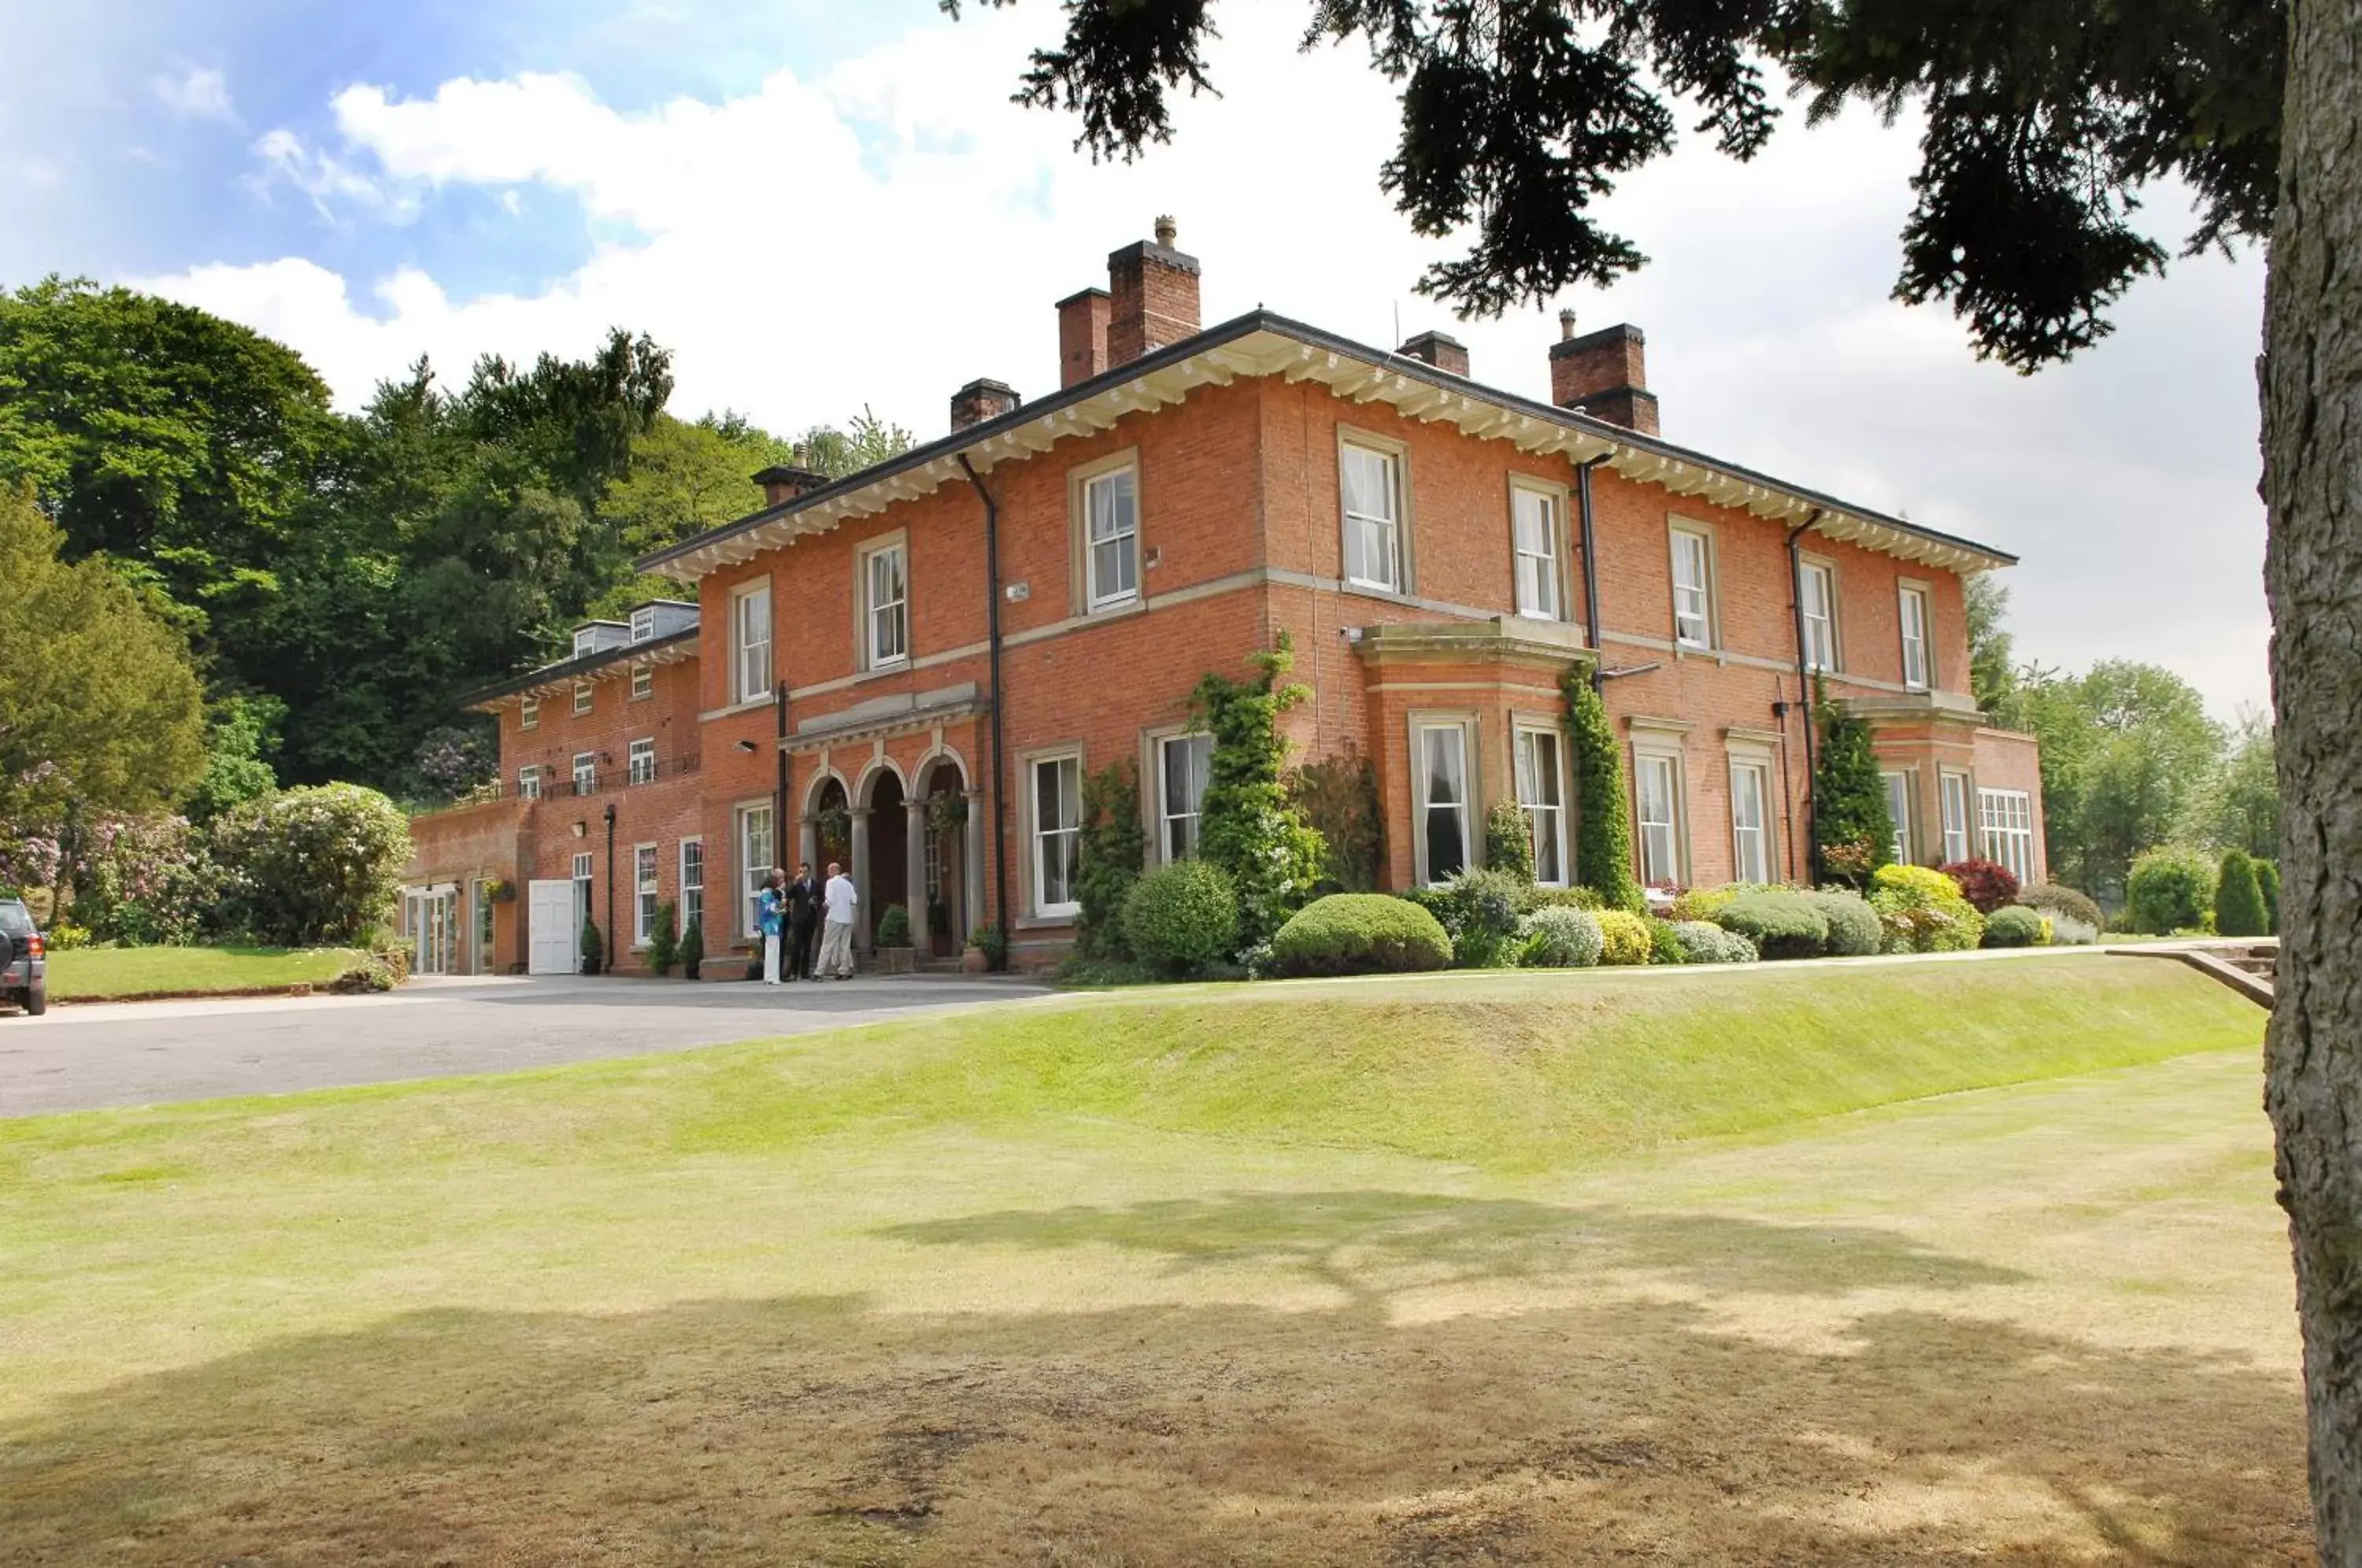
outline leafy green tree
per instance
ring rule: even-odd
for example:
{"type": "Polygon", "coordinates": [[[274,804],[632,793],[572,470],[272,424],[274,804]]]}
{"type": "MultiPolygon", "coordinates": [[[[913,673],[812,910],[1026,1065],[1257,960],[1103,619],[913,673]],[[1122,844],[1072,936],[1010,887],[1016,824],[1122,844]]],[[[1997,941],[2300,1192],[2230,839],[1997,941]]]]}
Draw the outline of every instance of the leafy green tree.
{"type": "Polygon", "coordinates": [[[1621,753],[1603,700],[1581,669],[1570,666],[1561,676],[1561,691],[1566,705],[1578,813],[1575,853],[1577,882],[1597,893],[1605,909],[1639,911],[1646,901],[1635,870],[1630,803],[1621,753]]]}
{"type": "Polygon", "coordinates": [[[2139,851],[2177,838],[2212,790],[2223,746],[2222,730],[2206,714],[2194,687],[2159,666],[2105,660],[2082,676],[2033,668],[2025,673],[2019,698],[2020,720],[2040,741],[2047,844],[2052,877],[2097,895],[2114,895],[2139,851]]]}
{"type": "Polygon", "coordinates": [[[836,479],[844,478],[901,454],[916,443],[910,430],[877,418],[866,404],[861,414],[851,420],[844,431],[825,425],[811,428],[790,447],[792,464],[836,479]]]}
{"type": "Polygon", "coordinates": [[[2216,933],[2227,936],[2262,936],[2269,933],[2270,923],[2254,859],[2245,850],[2235,847],[2225,852],[2221,860],[2213,902],[2216,933]]]}
{"type": "Polygon", "coordinates": [[[145,568],[176,603],[209,621],[247,612],[279,591],[278,564],[310,492],[316,461],[337,432],[326,387],[299,356],[266,337],[194,308],[133,291],[54,278],[0,297],[0,486],[29,482],[44,510],[63,528],[69,559],[102,552],[145,568]]]}
{"type": "Polygon", "coordinates": [[[285,706],[278,698],[259,695],[234,695],[215,702],[209,723],[205,770],[187,801],[187,815],[201,827],[233,807],[275,791],[280,785],[269,757],[277,751],[285,706]]]}
{"type": "Polygon", "coordinates": [[[1992,573],[1979,573],[1968,579],[1964,592],[1967,626],[1970,655],[1971,690],[1981,710],[2005,725],[2018,723],[2018,680],[2014,657],[2014,639],[2005,624],[2010,595],[2009,588],[1992,573]]]}
{"type": "Polygon", "coordinates": [[[1279,716],[1308,697],[1308,689],[1284,680],[1293,665],[1292,642],[1283,630],[1273,649],[1252,657],[1255,678],[1242,682],[1209,671],[1192,692],[1192,710],[1213,738],[1207,786],[1201,802],[1199,856],[1228,876],[1240,903],[1239,941],[1243,948],[1263,944],[1313,894],[1323,872],[1326,852],[1319,833],[1302,822],[1281,782],[1288,745],[1278,731],[1279,716]]]}
{"type": "Polygon", "coordinates": [[[1893,823],[1869,725],[1838,700],[1827,698],[1824,689],[1816,690],[1816,705],[1818,731],[1812,817],[1815,838],[1815,859],[1820,878],[1864,888],[1879,869],[1893,863],[1893,823]]]}
{"type": "Polygon", "coordinates": [[[1141,815],[1137,767],[1128,759],[1121,759],[1084,778],[1081,794],[1077,884],[1079,947],[1084,956],[1120,958],[1127,955],[1123,911],[1131,888],[1140,878],[1145,860],[1146,840],[1141,815]]]}
{"type": "Polygon", "coordinates": [[[6,676],[0,679],[0,836],[61,826],[70,807],[86,815],[138,815],[175,802],[196,782],[205,768],[204,721],[201,692],[182,635],[152,614],[102,560],[61,560],[64,535],[36,507],[30,488],[20,482],[0,495],[0,647],[9,651],[6,676]]]}
{"type": "Polygon", "coordinates": [[[2252,711],[2240,714],[2224,757],[2202,804],[2202,820],[2197,824],[2200,834],[2211,845],[2242,848],[2257,860],[2269,860],[2279,853],[2280,810],[2277,775],[2276,741],[2267,715],[2252,711]]]}

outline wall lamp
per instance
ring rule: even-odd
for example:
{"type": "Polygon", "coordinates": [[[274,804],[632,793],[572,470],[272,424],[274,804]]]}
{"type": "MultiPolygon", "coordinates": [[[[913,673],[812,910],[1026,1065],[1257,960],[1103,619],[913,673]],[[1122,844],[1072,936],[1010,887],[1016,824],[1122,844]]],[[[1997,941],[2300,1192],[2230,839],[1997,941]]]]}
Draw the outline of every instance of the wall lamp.
{"type": "Polygon", "coordinates": [[[579,839],[587,836],[587,822],[578,820],[572,826],[572,835],[576,838],[579,839]]]}

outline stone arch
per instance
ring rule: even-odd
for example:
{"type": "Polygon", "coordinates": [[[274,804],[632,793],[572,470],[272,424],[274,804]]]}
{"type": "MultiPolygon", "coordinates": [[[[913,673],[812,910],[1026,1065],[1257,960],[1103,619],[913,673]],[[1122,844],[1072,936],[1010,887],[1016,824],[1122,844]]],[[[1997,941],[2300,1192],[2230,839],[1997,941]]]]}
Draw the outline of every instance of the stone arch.
{"type": "Polygon", "coordinates": [[[853,798],[850,783],[831,765],[819,769],[806,784],[799,816],[808,818],[815,815],[827,804],[825,796],[828,786],[833,784],[844,804],[849,805],[853,798]]]}
{"type": "Polygon", "coordinates": [[[916,782],[912,793],[914,799],[924,799],[931,795],[938,770],[946,764],[957,773],[962,790],[968,788],[973,773],[965,757],[956,747],[946,741],[934,745],[920,758],[911,770],[911,778],[916,782]]]}
{"type": "Polygon", "coordinates": [[[877,792],[881,778],[891,777],[896,787],[896,799],[907,799],[911,792],[910,780],[889,755],[872,758],[864,768],[850,797],[858,809],[870,809],[877,803],[877,792]]]}

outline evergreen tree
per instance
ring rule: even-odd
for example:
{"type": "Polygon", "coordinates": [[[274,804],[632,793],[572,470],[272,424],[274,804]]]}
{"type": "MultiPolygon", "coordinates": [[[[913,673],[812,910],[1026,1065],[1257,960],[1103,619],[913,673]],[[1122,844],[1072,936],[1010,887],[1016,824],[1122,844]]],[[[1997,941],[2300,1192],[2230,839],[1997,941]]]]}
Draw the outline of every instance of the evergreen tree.
{"type": "Polygon", "coordinates": [[[1842,701],[1827,698],[1823,683],[1816,681],[1816,701],[1819,733],[1812,806],[1816,878],[1862,888],[1879,867],[1892,863],[1894,827],[1868,723],[1850,712],[1842,701]]]}
{"type": "Polygon", "coordinates": [[[1281,778],[1288,746],[1278,732],[1277,718],[1309,695],[1305,686],[1281,682],[1293,665],[1292,641],[1283,630],[1272,650],[1253,657],[1256,678],[1243,682],[1209,672],[1192,693],[1192,708],[1213,739],[1208,782],[1201,804],[1199,856],[1230,877],[1240,902],[1239,940],[1243,949],[1262,944],[1314,892],[1323,873],[1327,850],[1319,833],[1306,824],[1290,801],[1281,778]]]}
{"type": "Polygon", "coordinates": [[[2277,862],[2269,860],[2257,860],[2256,867],[2261,896],[2264,902],[2268,934],[2278,935],[2280,931],[2279,900],[2280,894],[2280,879],[2277,862]]]}
{"type": "Polygon", "coordinates": [[[1523,807],[1514,801],[1496,801],[1487,812],[1485,826],[1484,868],[1508,874],[1525,884],[1534,883],[1536,875],[1531,823],[1523,807]]]}
{"type": "Polygon", "coordinates": [[[1125,902],[1144,865],[1146,844],[1141,815],[1137,769],[1127,758],[1085,777],[1082,787],[1076,888],[1080,908],[1077,946],[1083,956],[1117,958],[1128,956],[1122,917],[1125,902]]]}
{"type": "Polygon", "coordinates": [[[2214,900],[2215,930],[2218,934],[2229,936],[2262,936],[2269,933],[2270,922],[2255,860],[2243,849],[2235,847],[2224,853],[2214,900]]]}
{"type": "Polygon", "coordinates": [[[1566,706],[1578,812],[1575,854],[1577,882],[1597,893],[1606,908],[1639,911],[1646,901],[1635,871],[1630,806],[1622,757],[1604,701],[1580,668],[1570,666],[1560,677],[1566,706]]]}

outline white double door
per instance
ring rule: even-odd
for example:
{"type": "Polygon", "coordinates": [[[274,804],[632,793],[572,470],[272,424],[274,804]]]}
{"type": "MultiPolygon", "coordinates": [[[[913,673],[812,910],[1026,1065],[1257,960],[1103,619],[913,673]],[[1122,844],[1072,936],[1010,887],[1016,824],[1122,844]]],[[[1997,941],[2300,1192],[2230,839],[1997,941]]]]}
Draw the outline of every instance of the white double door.
{"type": "Polygon", "coordinates": [[[534,975],[564,975],[576,973],[579,967],[579,916],[578,912],[576,883],[568,879],[534,880],[528,884],[528,971],[534,975]]]}

